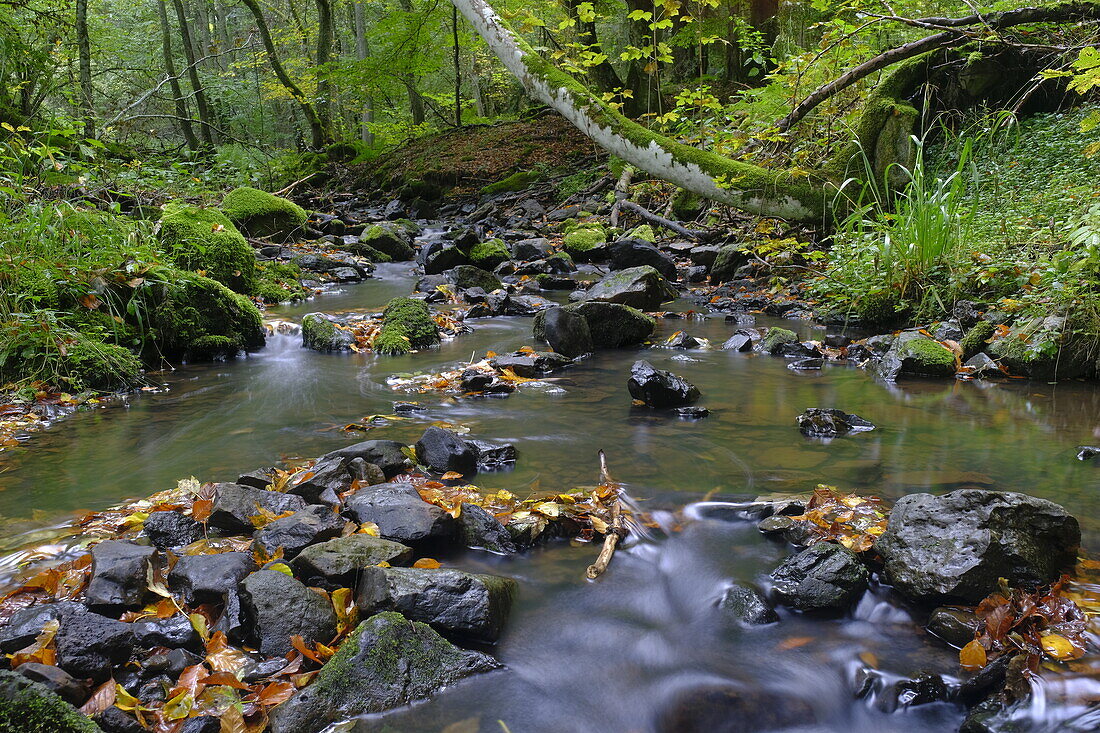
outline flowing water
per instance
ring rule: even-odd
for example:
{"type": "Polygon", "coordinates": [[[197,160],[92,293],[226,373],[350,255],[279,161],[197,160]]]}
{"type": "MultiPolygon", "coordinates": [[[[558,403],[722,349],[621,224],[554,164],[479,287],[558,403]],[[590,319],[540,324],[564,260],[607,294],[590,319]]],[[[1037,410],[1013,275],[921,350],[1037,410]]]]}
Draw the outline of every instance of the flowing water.
{"type": "MultiPolygon", "coordinates": [[[[366,437],[340,430],[365,416],[391,413],[393,400],[418,399],[426,410],[365,435],[413,442],[430,422],[468,425],[472,436],[515,443],[521,456],[513,471],[478,476],[477,484],[516,492],[594,484],[600,448],[629,493],[675,530],[659,541],[638,541],[616,555],[609,573],[593,584],[582,577],[597,547],[556,543],[514,558],[471,553],[448,559],[459,567],[515,576],[522,590],[507,631],[493,651],[508,669],[462,682],[427,703],[357,723],[357,731],[710,731],[742,719],[748,730],[793,729],[793,720],[827,731],[944,731],[957,729],[965,711],[947,703],[898,708],[888,690],[895,681],[925,671],[957,676],[957,654],[920,630],[921,622],[880,589],[872,589],[848,618],[820,621],[781,611],[782,623],[753,629],[731,627],[717,616],[716,602],[732,581],[762,584],[786,552],[721,505],[779,492],[806,492],[819,482],[887,497],[972,486],[1021,491],[1061,503],[1081,519],[1087,549],[1100,541],[1100,466],[1074,460],[1074,446],[1100,438],[1100,391],[1094,385],[920,381],[886,387],[855,368],[830,364],[821,372],[793,372],[781,358],[711,350],[629,349],[600,352],[544,384],[525,385],[509,398],[464,399],[395,393],[385,381],[393,372],[436,371],[493,350],[502,353],[530,344],[531,319],[497,318],[472,321],[474,330],[436,348],[404,357],[321,354],[302,349],[299,336],[275,335],[264,349],[236,362],[182,367],[161,377],[168,391],[130,396],[105,409],[81,413],[0,457],[0,507],[7,545],[17,545],[23,532],[173,485],[180,477],[231,481],[241,472],[292,457],[311,457],[366,437]],[[625,387],[629,365],[640,357],[698,384],[711,417],[692,421],[632,406],[625,387]],[[794,417],[813,405],[853,411],[880,426],[874,431],[828,442],[801,437],[794,417]]],[[[270,314],[294,322],[313,310],[377,309],[392,297],[410,292],[415,276],[410,265],[383,265],[373,279],[270,314]]],[[[1030,712],[1030,730],[1095,730],[1100,722],[1064,699],[1099,698],[1094,680],[1086,673],[1040,687],[1030,712]]],[[[738,327],[719,317],[661,320],[655,341],[681,329],[719,345],[738,327]]],[[[758,325],[785,325],[812,339],[825,335],[806,324],[760,318],[758,325]]],[[[693,304],[680,300],[672,310],[689,311],[693,304]]]]}

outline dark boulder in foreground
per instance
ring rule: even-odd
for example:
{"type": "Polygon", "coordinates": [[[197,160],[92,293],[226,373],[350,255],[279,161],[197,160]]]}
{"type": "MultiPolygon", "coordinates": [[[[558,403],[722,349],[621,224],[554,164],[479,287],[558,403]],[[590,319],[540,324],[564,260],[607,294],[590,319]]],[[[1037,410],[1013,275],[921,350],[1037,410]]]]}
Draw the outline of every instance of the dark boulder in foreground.
{"type": "Polygon", "coordinates": [[[91,549],[92,562],[90,579],[86,593],[86,603],[91,606],[140,606],[148,594],[147,584],[148,573],[156,550],[152,547],[119,540],[110,540],[99,543],[91,549]]]}
{"type": "Polygon", "coordinates": [[[308,643],[318,642],[327,643],[335,636],[337,619],[334,609],[327,598],[311,590],[292,576],[274,569],[265,569],[253,573],[241,583],[241,606],[253,624],[253,635],[259,649],[265,656],[282,656],[293,650],[291,636],[299,635],[308,643]]]}
{"type": "Polygon", "coordinates": [[[434,471],[441,473],[454,471],[464,475],[471,475],[477,472],[477,452],[454,432],[433,425],[429,427],[415,445],[416,454],[419,462],[434,471]]]}
{"type": "Polygon", "coordinates": [[[219,603],[224,601],[227,594],[234,593],[239,583],[257,568],[255,561],[250,553],[242,552],[224,552],[211,555],[184,555],[178,559],[168,577],[168,584],[171,591],[181,594],[188,603],[219,603]]]}
{"type": "Polygon", "coordinates": [[[591,333],[586,319],[580,313],[560,307],[554,307],[546,311],[542,316],[542,331],[544,339],[554,351],[572,358],[591,352],[594,348],[591,333]]]}
{"type": "Polygon", "coordinates": [[[857,415],[830,408],[809,408],[797,417],[801,434],[814,437],[833,437],[858,432],[869,431],[875,429],[875,425],[857,415]]]}
{"type": "Polygon", "coordinates": [[[500,554],[510,554],[517,551],[514,541],[508,531],[495,516],[476,504],[463,504],[461,512],[457,520],[457,533],[463,544],[468,548],[481,549],[500,554]]]}
{"type": "Polygon", "coordinates": [[[0,670],[0,731],[14,733],[18,731],[50,733],[102,733],[101,728],[43,685],[35,682],[15,672],[0,670]]]}
{"type": "Polygon", "coordinates": [[[611,273],[598,282],[587,292],[586,299],[590,301],[616,303],[644,310],[656,310],[661,304],[677,297],[676,289],[653,267],[645,265],[621,270],[611,273]]]}
{"type": "Polygon", "coordinates": [[[317,464],[336,458],[344,459],[351,461],[357,458],[362,458],[365,462],[378,466],[383,472],[387,479],[411,469],[412,465],[403,450],[406,446],[398,441],[388,440],[369,440],[350,445],[328,453],[317,459],[317,464]]]}
{"type": "Polygon", "coordinates": [[[89,678],[97,684],[111,678],[113,665],[124,663],[129,657],[135,642],[133,625],[86,611],[78,610],[66,614],[61,618],[60,628],[55,638],[58,666],[74,677],[80,679],[89,678]]]}
{"type": "Polygon", "coordinates": [[[748,688],[730,683],[712,683],[676,690],[659,707],[651,730],[655,733],[744,733],[779,730],[803,733],[815,733],[822,730],[814,726],[818,713],[810,703],[789,693],[757,688],[748,688]]]}
{"type": "Polygon", "coordinates": [[[1055,503],[1017,493],[962,488],[941,496],[914,494],[901,498],[892,509],[887,529],[875,542],[875,549],[884,559],[886,576],[899,592],[911,600],[922,602],[956,601],[976,604],[998,588],[998,578],[1005,578],[1013,585],[1035,586],[1054,581],[1064,569],[1075,564],[1081,535],[1078,521],[1055,503]]]}
{"type": "Polygon", "coordinates": [[[253,531],[252,517],[260,514],[261,508],[275,514],[281,514],[287,510],[296,511],[305,508],[306,502],[298,496],[272,491],[250,488],[232,483],[215,484],[215,497],[212,510],[208,521],[209,526],[232,532],[244,533],[253,531]]]}
{"type": "MultiPolygon", "coordinates": [[[[637,344],[646,340],[654,331],[656,324],[654,319],[637,309],[626,305],[615,303],[592,301],[585,301],[561,307],[564,312],[582,316],[587,324],[591,348],[617,348],[637,344]]],[[[546,326],[546,319],[553,308],[535,315],[533,327],[533,336],[537,341],[551,343],[546,326]]]]}
{"type": "Polygon", "coordinates": [[[802,611],[843,612],[855,603],[867,588],[869,577],[868,571],[854,553],[840,545],[827,542],[819,542],[787,559],[772,574],[775,595],[785,604],[802,611]]]}
{"type": "Polygon", "coordinates": [[[510,578],[470,573],[448,569],[392,568],[366,568],[360,579],[356,604],[363,615],[368,616],[383,611],[397,611],[410,620],[424,622],[443,632],[456,633],[482,641],[496,641],[508,617],[517,587],[516,582],[510,578]]]}
{"type": "Polygon", "coordinates": [[[657,369],[646,360],[639,360],[632,365],[628,386],[631,396],[651,407],[660,408],[667,408],[685,406],[697,400],[701,396],[698,388],[681,377],[666,371],[657,369]]]}
{"type": "Polygon", "coordinates": [[[484,653],[463,650],[453,645],[426,624],[409,621],[399,614],[390,612],[377,614],[363,621],[342,645],[337,653],[320,671],[313,683],[274,710],[270,730],[274,733],[316,733],[337,720],[386,710],[428,697],[441,688],[473,675],[497,669],[500,664],[484,653]]]}
{"type": "Polygon", "coordinates": [[[203,533],[201,525],[191,517],[177,511],[155,511],[150,513],[148,517],[143,524],[143,529],[152,544],[161,549],[180,547],[196,541],[202,537],[203,533]]]}
{"type": "Polygon", "coordinates": [[[339,537],[345,526],[345,520],[326,506],[312,505],[289,516],[273,521],[254,533],[254,547],[264,552],[269,557],[274,557],[278,549],[282,548],[284,557],[288,559],[294,557],[302,550],[310,545],[339,537]]]}

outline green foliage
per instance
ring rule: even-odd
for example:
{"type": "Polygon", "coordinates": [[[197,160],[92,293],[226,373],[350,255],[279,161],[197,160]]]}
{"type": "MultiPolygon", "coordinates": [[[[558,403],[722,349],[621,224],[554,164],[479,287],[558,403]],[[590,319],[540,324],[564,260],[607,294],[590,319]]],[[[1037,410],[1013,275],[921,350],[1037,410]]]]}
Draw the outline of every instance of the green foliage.
{"type": "Polygon", "coordinates": [[[255,257],[251,247],[229,219],[217,209],[196,207],[188,204],[174,203],[166,207],[160,222],[159,240],[174,261],[182,267],[204,274],[240,293],[253,295],[257,286],[255,257]]]}

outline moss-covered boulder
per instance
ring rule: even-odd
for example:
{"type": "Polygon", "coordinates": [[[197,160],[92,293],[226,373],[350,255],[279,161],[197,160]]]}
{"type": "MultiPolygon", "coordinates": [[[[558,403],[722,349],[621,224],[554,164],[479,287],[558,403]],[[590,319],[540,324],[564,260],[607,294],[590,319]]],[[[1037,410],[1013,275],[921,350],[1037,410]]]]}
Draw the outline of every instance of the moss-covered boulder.
{"type": "Polygon", "coordinates": [[[385,255],[389,261],[410,261],[416,256],[407,233],[400,227],[377,225],[373,225],[363,232],[358,241],[360,246],[369,248],[385,255]]]}
{"type": "Polygon", "coordinates": [[[102,733],[101,729],[88,718],[43,685],[32,681],[14,671],[0,671],[0,733],[102,733]]]}
{"type": "Polygon", "coordinates": [[[480,287],[488,293],[503,287],[502,281],[495,275],[480,268],[469,265],[459,265],[444,273],[449,280],[459,289],[480,287]]]}
{"type": "Polygon", "coordinates": [[[777,354],[784,346],[798,342],[797,334],[793,331],[777,327],[773,327],[769,329],[761,340],[759,348],[762,351],[769,354],[777,354]]]}
{"type": "Polygon", "coordinates": [[[215,280],[190,272],[173,268],[158,268],[148,273],[145,286],[150,289],[144,299],[148,309],[145,316],[157,350],[166,357],[196,360],[232,357],[242,350],[260,349],[265,342],[261,313],[249,299],[233,292],[215,280]]]}
{"type": "Polygon", "coordinates": [[[676,289],[653,267],[646,265],[624,269],[611,273],[599,281],[587,292],[586,300],[617,303],[644,310],[656,310],[662,303],[675,299],[678,295],[676,289]]]}
{"type": "MultiPolygon", "coordinates": [[[[634,345],[644,342],[654,331],[656,324],[655,319],[636,309],[622,304],[586,301],[565,306],[561,310],[581,315],[587,322],[591,345],[595,348],[616,348],[634,345]]],[[[536,341],[549,342],[546,324],[546,310],[535,315],[533,326],[533,336],[536,341]]]]}
{"type": "Polygon", "coordinates": [[[41,326],[33,324],[25,328],[16,323],[0,324],[0,384],[31,379],[42,379],[63,390],[75,392],[85,389],[108,391],[126,391],[141,385],[141,362],[132,352],[121,346],[107,342],[95,335],[83,333],[60,325],[44,322],[41,326]]]}
{"type": "Polygon", "coordinates": [[[956,371],[956,357],[952,351],[935,340],[924,336],[907,333],[901,335],[895,343],[893,353],[901,361],[900,376],[946,377],[953,376],[956,371]]]}
{"type": "Polygon", "coordinates": [[[303,346],[310,349],[323,352],[341,351],[348,350],[354,342],[352,334],[344,328],[340,328],[334,320],[322,313],[310,313],[303,317],[301,331],[303,346]]]}
{"type": "Polygon", "coordinates": [[[960,343],[962,351],[962,359],[967,360],[986,349],[987,343],[993,336],[995,332],[995,326],[989,321],[981,320],[969,329],[960,343]]]}
{"type": "Polygon", "coordinates": [[[372,349],[377,353],[391,355],[403,354],[415,349],[423,348],[441,342],[438,327],[432,318],[430,309],[424,301],[406,297],[392,299],[383,313],[383,326],[375,338],[372,349]]]}
{"type": "Polygon", "coordinates": [[[629,238],[641,240],[652,244],[656,242],[656,235],[652,227],[647,224],[643,224],[632,229],[622,238],[627,239],[629,238]]]}
{"type": "Polygon", "coordinates": [[[252,187],[239,187],[226,195],[223,199],[221,209],[234,224],[253,237],[287,236],[304,226],[308,217],[306,211],[291,201],[252,187]]]}
{"type": "Polygon", "coordinates": [[[1097,360],[1082,339],[1075,336],[1072,325],[1062,316],[1049,316],[1020,320],[1007,333],[988,344],[987,353],[996,359],[1014,375],[1047,381],[1093,375],[1097,372],[1097,360]]]}
{"type": "Polygon", "coordinates": [[[510,175],[505,178],[481,188],[479,192],[483,195],[492,195],[500,193],[513,192],[522,190],[537,182],[541,178],[541,174],[536,171],[519,171],[510,175]]]}
{"type": "Polygon", "coordinates": [[[511,255],[506,245],[502,240],[494,238],[477,244],[470,249],[469,256],[470,264],[484,270],[491,271],[499,265],[510,260],[511,255]]]}
{"type": "Polygon", "coordinates": [[[602,226],[585,226],[566,233],[562,241],[562,249],[578,262],[592,262],[607,256],[607,236],[602,226]]]}
{"type": "Polygon", "coordinates": [[[251,295],[257,289],[256,259],[252,248],[229,219],[221,211],[174,202],[164,210],[159,226],[158,239],[177,265],[188,270],[196,271],[223,284],[236,292],[251,295]]]}
{"type": "Polygon", "coordinates": [[[411,622],[397,612],[384,612],[372,616],[361,623],[319,673],[313,683],[274,710],[270,730],[274,733],[316,733],[338,720],[391,709],[429,696],[441,688],[473,675],[498,668],[499,664],[486,654],[457,648],[424,623],[411,622]]]}

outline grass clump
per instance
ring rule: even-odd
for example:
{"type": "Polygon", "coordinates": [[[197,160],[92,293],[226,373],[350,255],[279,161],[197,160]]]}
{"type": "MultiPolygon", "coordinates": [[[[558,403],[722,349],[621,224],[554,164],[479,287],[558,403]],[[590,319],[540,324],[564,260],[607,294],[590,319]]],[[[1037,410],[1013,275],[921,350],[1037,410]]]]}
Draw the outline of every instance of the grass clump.
{"type": "Polygon", "coordinates": [[[478,192],[483,195],[491,195],[501,193],[520,191],[537,182],[542,178],[542,174],[538,171],[518,171],[501,180],[483,187],[478,192]]]}

